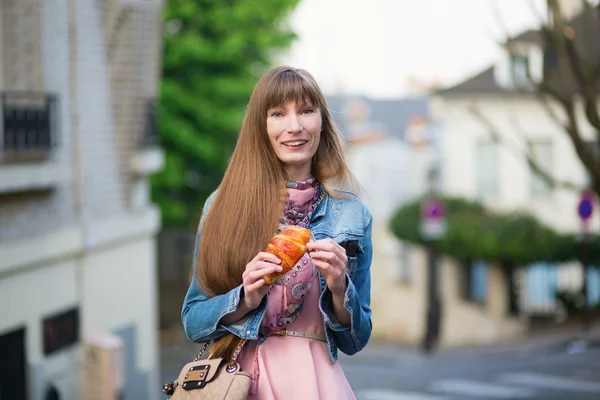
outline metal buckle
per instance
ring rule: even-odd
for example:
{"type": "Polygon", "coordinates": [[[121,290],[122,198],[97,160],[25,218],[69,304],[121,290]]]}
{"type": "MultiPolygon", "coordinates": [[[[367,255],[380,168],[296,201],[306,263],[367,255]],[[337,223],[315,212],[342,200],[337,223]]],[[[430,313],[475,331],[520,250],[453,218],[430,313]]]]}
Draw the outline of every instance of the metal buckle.
{"type": "Polygon", "coordinates": [[[283,328],[279,330],[274,332],[275,335],[282,338],[288,336],[288,332],[286,328],[283,328]]]}
{"type": "Polygon", "coordinates": [[[191,390],[205,388],[206,384],[211,365],[204,365],[194,366],[189,369],[184,377],[182,388],[187,391],[191,390]]]}
{"type": "Polygon", "coordinates": [[[226,366],[226,370],[228,373],[232,373],[237,371],[238,367],[238,365],[234,362],[233,361],[226,366]]]}

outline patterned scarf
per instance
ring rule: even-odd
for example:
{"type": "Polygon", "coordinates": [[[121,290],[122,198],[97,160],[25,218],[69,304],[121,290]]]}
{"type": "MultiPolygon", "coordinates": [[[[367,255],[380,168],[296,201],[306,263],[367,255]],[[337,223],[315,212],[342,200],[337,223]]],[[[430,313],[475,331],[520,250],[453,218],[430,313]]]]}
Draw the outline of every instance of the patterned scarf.
{"type": "MultiPolygon", "coordinates": [[[[279,279],[269,293],[268,309],[261,328],[261,333],[266,336],[270,332],[278,330],[287,326],[297,319],[303,307],[304,298],[310,291],[312,287],[312,282],[318,271],[306,253],[292,270],[279,279]]],[[[316,208],[320,183],[311,175],[309,178],[303,181],[287,182],[288,197],[285,203],[283,216],[280,221],[280,231],[290,224],[306,228],[309,224],[310,219],[316,208]]]]}

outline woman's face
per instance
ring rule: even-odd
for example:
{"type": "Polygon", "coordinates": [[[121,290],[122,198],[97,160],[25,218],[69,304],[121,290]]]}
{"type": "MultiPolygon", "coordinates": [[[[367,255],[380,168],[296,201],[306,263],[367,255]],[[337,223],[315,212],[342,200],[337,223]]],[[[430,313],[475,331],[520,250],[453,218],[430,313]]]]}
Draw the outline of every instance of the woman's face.
{"type": "Polygon", "coordinates": [[[306,178],[311,172],[312,159],[318,148],[320,139],[322,120],[320,110],[311,104],[303,101],[288,100],[286,103],[268,110],[266,124],[268,136],[277,156],[284,166],[289,175],[289,180],[300,180],[306,178]]]}

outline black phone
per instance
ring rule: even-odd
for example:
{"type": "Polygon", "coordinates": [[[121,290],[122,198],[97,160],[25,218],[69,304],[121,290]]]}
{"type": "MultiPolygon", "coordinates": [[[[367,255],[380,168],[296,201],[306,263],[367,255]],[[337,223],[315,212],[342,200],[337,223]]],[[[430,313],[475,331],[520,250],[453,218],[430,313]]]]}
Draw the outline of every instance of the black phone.
{"type": "Polygon", "coordinates": [[[346,255],[349,257],[355,257],[358,253],[359,248],[359,244],[358,240],[345,240],[340,244],[346,251],[346,255]]]}

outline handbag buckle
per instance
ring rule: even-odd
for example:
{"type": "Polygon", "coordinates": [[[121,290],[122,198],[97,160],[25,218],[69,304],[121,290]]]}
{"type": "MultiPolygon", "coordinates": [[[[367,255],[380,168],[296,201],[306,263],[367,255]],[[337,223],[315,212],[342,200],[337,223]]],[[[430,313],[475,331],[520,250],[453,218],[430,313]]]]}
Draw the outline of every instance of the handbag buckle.
{"type": "Polygon", "coordinates": [[[210,370],[211,365],[198,365],[200,366],[195,366],[189,369],[184,377],[182,388],[187,391],[191,390],[204,388],[206,386],[208,374],[210,370]]]}

